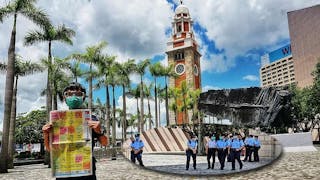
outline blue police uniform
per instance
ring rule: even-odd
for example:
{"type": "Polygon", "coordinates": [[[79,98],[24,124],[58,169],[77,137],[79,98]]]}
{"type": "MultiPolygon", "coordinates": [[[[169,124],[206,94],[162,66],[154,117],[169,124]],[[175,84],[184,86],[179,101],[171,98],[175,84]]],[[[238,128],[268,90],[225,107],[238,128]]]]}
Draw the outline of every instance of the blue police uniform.
{"type": "Polygon", "coordinates": [[[253,137],[251,136],[249,137],[247,137],[245,141],[246,153],[244,161],[246,161],[248,158],[249,156],[249,162],[253,162],[252,161],[251,157],[254,150],[254,141],[255,141],[253,137]]]}
{"type": "Polygon", "coordinates": [[[218,157],[220,164],[220,169],[223,170],[225,162],[226,152],[227,146],[228,148],[227,144],[228,145],[226,141],[223,139],[219,139],[216,144],[217,144],[218,157]]]}
{"type": "Polygon", "coordinates": [[[134,164],[135,163],[137,158],[138,161],[140,166],[144,166],[142,160],[142,154],[143,150],[141,149],[145,146],[144,145],[143,141],[138,138],[137,140],[137,137],[135,141],[132,141],[131,146],[132,149],[131,154],[131,160],[134,164]],[[134,152],[139,151],[136,153],[134,152]]]}
{"type": "Polygon", "coordinates": [[[210,160],[212,156],[213,160],[211,168],[214,169],[215,160],[215,156],[217,148],[217,143],[216,145],[215,137],[214,140],[210,139],[207,143],[206,147],[208,148],[207,159],[208,165],[208,169],[210,169],[210,160]]]}
{"type": "Polygon", "coordinates": [[[254,155],[254,161],[260,162],[259,161],[259,156],[258,152],[261,146],[261,144],[259,140],[258,141],[258,137],[257,137],[255,138],[254,139],[254,153],[253,151],[254,155]]]}
{"type": "Polygon", "coordinates": [[[187,160],[186,165],[186,170],[190,169],[189,168],[190,160],[190,156],[192,156],[193,162],[193,166],[195,170],[196,168],[196,153],[194,153],[192,149],[197,149],[197,145],[198,145],[196,141],[197,140],[191,140],[193,139],[189,140],[188,139],[187,145],[188,147],[186,151],[187,160]]]}
{"type": "Polygon", "coordinates": [[[240,168],[241,170],[243,165],[240,158],[241,149],[245,146],[244,145],[243,141],[237,138],[233,138],[235,139],[232,139],[230,146],[231,159],[232,165],[232,170],[235,170],[235,160],[237,160],[240,166],[240,168]]]}

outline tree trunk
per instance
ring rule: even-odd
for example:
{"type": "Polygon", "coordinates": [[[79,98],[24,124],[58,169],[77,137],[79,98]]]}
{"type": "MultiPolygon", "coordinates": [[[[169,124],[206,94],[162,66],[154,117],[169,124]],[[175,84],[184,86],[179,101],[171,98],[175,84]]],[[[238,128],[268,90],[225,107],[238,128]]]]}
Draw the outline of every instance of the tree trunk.
{"type": "Polygon", "coordinates": [[[9,48],[8,51],[8,62],[6,78],[5,97],[4,111],[3,128],[2,143],[1,147],[2,147],[0,155],[0,173],[7,173],[8,171],[7,166],[8,158],[7,160],[8,154],[8,145],[9,135],[10,121],[12,102],[13,91],[14,77],[15,53],[16,31],[16,24],[17,14],[15,14],[14,17],[13,29],[12,30],[9,48]]]}
{"type": "Polygon", "coordinates": [[[48,69],[47,82],[47,95],[46,93],[47,99],[47,116],[48,114],[47,118],[48,116],[47,122],[51,121],[50,120],[50,112],[52,109],[52,90],[51,85],[52,79],[51,75],[52,71],[52,63],[51,46],[51,41],[49,41],[48,54],[49,65],[48,69]]]}
{"type": "Polygon", "coordinates": [[[8,168],[10,169],[14,168],[13,162],[15,149],[15,133],[16,115],[16,101],[17,89],[18,77],[16,74],[14,87],[13,91],[12,106],[11,110],[10,125],[9,135],[8,152],[8,168]]]}
{"type": "Polygon", "coordinates": [[[141,109],[140,114],[140,129],[139,133],[142,134],[140,133],[144,132],[144,101],[143,103],[144,99],[144,90],[143,86],[142,75],[140,77],[141,82],[140,85],[141,85],[140,88],[140,111],[141,109]]]}
{"type": "Polygon", "coordinates": [[[165,77],[165,90],[166,96],[165,100],[166,114],[166,125],[169,126],[169,119],[168,104],[168,92],[167,81],[167,77],[165,77]]]}
{"type": "Polygon", "coordinates": [[[52,98],[53,102],[53,110],[57,110],[58,108],[57,101],[58,103],[57,89],[57,85],[56,80],[53,80],[53,94],[52,92],[53,96],[53,100],[52,98]]]}
{"type": "Polygon", "coordinates": [[[141,131],[141,126],[139,125],[141,124],[140,120],[141,122],[139,108],[138,103],[139,105],[138,101],[138,97],[137,99],[137,104],[136,105],[137,109],[137,113],[138,125],[138,133],[142,132],[141,131]]]}
{"type": "Polygon", "coordinates": [[[155,94],[155,127],[158,128],[159,127],[158,120],[158,115],[157,100],[157,90],[156,81],[156,77],[154,78],[155,82],[154,92],[155,94]]]}
{"type": "Polygon", "coordinates": [[[159,113],[159,127],[161,127],[161,109],[160,108],[161,102],[160,98],[159,100],[158,107],[159,111],[158,115],[159,113]]]}
{"type": "Polygon", "coordinates": [[[126,139],[126,133],[127,125],[126,120],[127,122],[126,118],[126,114],[127,116],[126,111],[126,98],[125,91],[125,87],[123,84],[122,88],[123,92],[123,118],[122,122],[123,134],[123,141],[127,140],[126,139]]]}
{"type": "Polygon", "coordinates": [[[105,122],[107,137],[108,138],[110,139],[110,104],[109,89],[107,85],[106,88],[106,117],[105,122]]]}
{"type": "MultiPolygon", "coordinates": [[[[92,75],[90,74],[89,77],[89,90],[88,105],[88,109],[90,109],[91,111],[92,107],[92,88],[93,90],[92,85],[92,75]]],[[[90,64],[90,72],[91,74],[92,70],[92,64],[90,64]]]]}
{"type": "Polygon", "coordinates": [[[116,109],[115,100],[114,89],[114,85],[112,86],[113,100],[113,116],[112,121],[113,119],[112,124],[112,143],[114,147],[116,144],[116,109]]]}
{"type": "Polygon", "coordinates": [[[148,99],[148,109],[149,123],[149,128],[150,130],[152,128],[151,121],[152,123],[151,116],[150,103],[149,96],[148,99]]]}

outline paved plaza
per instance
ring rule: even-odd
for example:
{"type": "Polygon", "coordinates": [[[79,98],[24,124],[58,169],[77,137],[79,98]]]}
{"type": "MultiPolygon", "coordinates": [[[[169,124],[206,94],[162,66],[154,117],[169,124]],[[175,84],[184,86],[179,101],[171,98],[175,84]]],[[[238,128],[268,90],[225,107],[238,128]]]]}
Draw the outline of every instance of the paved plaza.
{"type": "MultiPolygon", "coordinates": [[[[120,157],[116,160],[102,159],[97,163],[97,176],[99,180],[110,179],[129,179],[133,180],[144,179],[201,179],[269,179],[274,179],[278,180],[283,179],[320,179],[320,147],[317,152],[313,152],[283,153],[280,159],[262,168],[249,171],[245,171],[247,169],[254,164],[249,165],[249,163],[245,161],[244,171],[237,174],[218,175],[203,175],[191,176],[186,173],[183,175],[168,174],[154,171],[144,168],[142,168],[129,162],[127,159],[120,157]]],[[[50,180],[55,179],[50,176],[50,170],[47,166],[40,164],[34,165],[17,166],[13,169],[9,169],[9,173],[4,174],[0,174],[0,179],[7,180],[32,180],[36,179],[43,180],[47,179],[50,180]]],[[[162,167],[155,166],[156,161],[146,159],[154,155],[144,155],[146,167],[162,170],[167,168],[166,167],[162,167]]],[[[200,163],[197,170],[190,169],[187,173],[196,172],[200,174],[210,171],[206,169],[206,164],[200,163]]],[[[176,155],[177,158],[171,157],[168,162],[168,166],[176,167],[174,164],[181,155],[176,155]]],[[[159,163],[165,161],[164,155],[158,156],[159,163]]],[[[226,166],[226,171],[228,173],[231,165],[229,162],[226,166]]],[[[186,172],[184,165],[180,166],[184,169],[178,171],[186,172]]],[[[204,157],[199,157],[199,162],[205,160],[204,157]]],[[[216,172],[221,170],[210,170],[216,172]]],[[[235,171],[239,172],[239,170],[235,171]]]]}

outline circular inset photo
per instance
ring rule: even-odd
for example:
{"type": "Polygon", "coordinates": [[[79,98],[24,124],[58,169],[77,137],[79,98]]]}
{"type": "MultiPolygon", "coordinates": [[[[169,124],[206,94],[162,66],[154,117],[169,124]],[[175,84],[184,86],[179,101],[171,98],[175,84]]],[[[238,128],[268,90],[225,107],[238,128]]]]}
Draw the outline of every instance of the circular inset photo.
{"type": "Polygon", "coordinates": [[[171,128],[160,127],[145,131],[140,134],[132,134],[130,138],[123,145],[124,156],[131,162],[146,168],[152,170],[164,173],[168,173],[180,175],[219,175],[235,173],[257,169],[267,165],[279,158],[282,152],[282,146],[276,139],[263,133],[250,134],[246,135],[240,131],[234,132],[229,131],[225,132],[219,131],[213,132],[203,137],[195,131],[191,131],[186,128],[175,127],[171,128]]]}

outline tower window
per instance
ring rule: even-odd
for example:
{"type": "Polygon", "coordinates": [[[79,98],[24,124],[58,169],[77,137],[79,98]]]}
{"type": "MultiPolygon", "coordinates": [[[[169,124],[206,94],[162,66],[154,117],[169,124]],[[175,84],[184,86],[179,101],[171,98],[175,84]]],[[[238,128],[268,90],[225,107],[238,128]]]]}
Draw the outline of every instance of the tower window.
{"type": "Polygon", "coordinates": [[[178,23],[177,26],[177,32],[181,32],[182,31],[182,27],[181,23],[178,23]]]}
{"type": "Polygon", "coordinates": [[[184,59],[184,53],[182,52],[178,52],[180,53],[176,53],[175,56],[175,60],[179,60],[184,59]]]}

